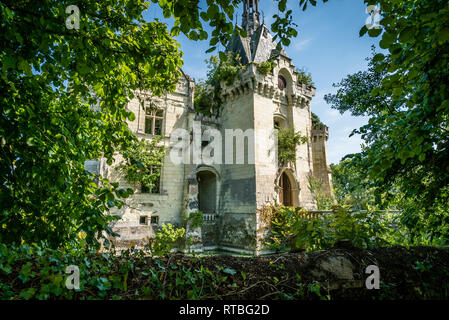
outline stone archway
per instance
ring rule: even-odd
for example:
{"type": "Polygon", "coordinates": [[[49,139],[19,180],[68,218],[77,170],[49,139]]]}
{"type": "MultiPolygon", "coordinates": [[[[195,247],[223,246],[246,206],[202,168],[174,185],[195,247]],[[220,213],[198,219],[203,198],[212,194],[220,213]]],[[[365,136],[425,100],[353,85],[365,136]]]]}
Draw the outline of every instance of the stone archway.
{"type": "Polygon", "coordinates": [[[292,185],[288,176],[284,171],[281,175],[279,183],[280,188],[279,193],[279,200],[282,205],[287,206],[293,206],[293,202],[292,185]]]}
{"type": "Polygon", "coordinates": [[[296,177],[295,173],[291,168],[286,168],[281,171],[277,179],[276,184],[277,186],[279,203],[286,206],[298,207],[300,205],[299,200],[299,194],[300,190],[299,185],[295,177],[296,177]]]}
{"type": "Polygon", "coordinates": [[[198,190],[198,207],[201,212],[210,214],[212,213],[216,213],[217,209],[217,177],[212,171],[205,170],[197,172],[198,190]]]}

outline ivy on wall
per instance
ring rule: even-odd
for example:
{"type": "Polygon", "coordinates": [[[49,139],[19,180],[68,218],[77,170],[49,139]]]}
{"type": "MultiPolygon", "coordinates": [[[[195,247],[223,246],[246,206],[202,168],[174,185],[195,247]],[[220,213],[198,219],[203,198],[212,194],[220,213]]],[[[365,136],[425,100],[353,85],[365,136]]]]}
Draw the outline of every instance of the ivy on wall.
{"type": "Polygon", "coordinates": [[[307,136],[302,136],[300,132],[296,132],[291,128],[286,129],[284,128],[276,128],[278,131],[278,160],[280,164],[284,164],[289,161],[294,162],[296,159],[296,147],[302,144],[307,142],[307,136]]]}

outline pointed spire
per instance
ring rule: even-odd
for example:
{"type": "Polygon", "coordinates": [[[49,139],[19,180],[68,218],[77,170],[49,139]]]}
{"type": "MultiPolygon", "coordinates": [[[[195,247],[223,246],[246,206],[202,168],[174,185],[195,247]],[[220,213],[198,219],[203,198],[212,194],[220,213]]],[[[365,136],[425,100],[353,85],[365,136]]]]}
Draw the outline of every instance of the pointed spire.
{"type": "Polygon", "coordinates": [[[251,34],[259,27],[260,23],[260,16],[258,4],[259,0],[243,0],[244,8],[242,23],[242,28],[248,32],[248,34],[251,34]]]}

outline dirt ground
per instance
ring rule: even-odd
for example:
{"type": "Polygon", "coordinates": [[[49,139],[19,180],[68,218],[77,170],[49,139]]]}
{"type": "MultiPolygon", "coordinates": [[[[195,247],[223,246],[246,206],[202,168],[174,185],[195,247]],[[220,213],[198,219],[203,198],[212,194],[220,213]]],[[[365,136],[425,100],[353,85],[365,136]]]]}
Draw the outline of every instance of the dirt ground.
{"type": "Polygon", "coordinates": [[[328,299],[337,300],[341,299],[360,300],[385,299],[447,299],[449,295],[449,248],[419,247],[393,247],[365,250],[349,247],[307,253],[286,253],[252,258],[223,255],[195,258],[178,255],[163,259],[181,265],[202,266],[214,270],[219,266],[228,270],[228,275],[227,285],[222,285],[216,289],[214,298],[225,299],[328,299]],[[367,290],[365,283],[368,276],[365,269],[370,265],[378,266],[380,273],[380,289],[367,290]]]}

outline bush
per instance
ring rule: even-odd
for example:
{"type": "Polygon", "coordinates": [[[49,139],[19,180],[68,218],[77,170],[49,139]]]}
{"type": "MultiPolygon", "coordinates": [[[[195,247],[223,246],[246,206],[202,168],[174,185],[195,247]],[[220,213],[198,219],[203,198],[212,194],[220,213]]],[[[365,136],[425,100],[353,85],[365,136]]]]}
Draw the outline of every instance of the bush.
{"type": "Polygon", "coordinates": [[[268,75],[268,74],[273,72],[273,70],[276,65],[277,64],[273,61],[267,60],[269,61],[262,62],[258,64],[256,62],[255,64],[259,73],[263,75],[268,75]]]}
{"type": "Polygon", "coordinates": [[[406,244],[408,239],[403,229],[398,226],[397,216],[373,210],[359,211],[352,211],[344,206],[334,206],[331,214],[310,215],[305,209],[280,206],[282,207],[274,208],[271,219],[271,238],[266,244],[268,248],[276,250],[297,250],[299,249],[308,251],[329,249],[333,247],[335,243],[341,240],[349,240],[353,246],[361,248],[370,248],[396,244],[406,244]]]}
{"type": "Polygon", "coordinates": [[[185,228],[176,228],[171,224],[163,224],[161,228],[156,233],[154,238],[150,240],[149,249],[150,253],[154,256],[163,256],[169,254],[172,250],[176,244],[185,234],[185,228]]]}

